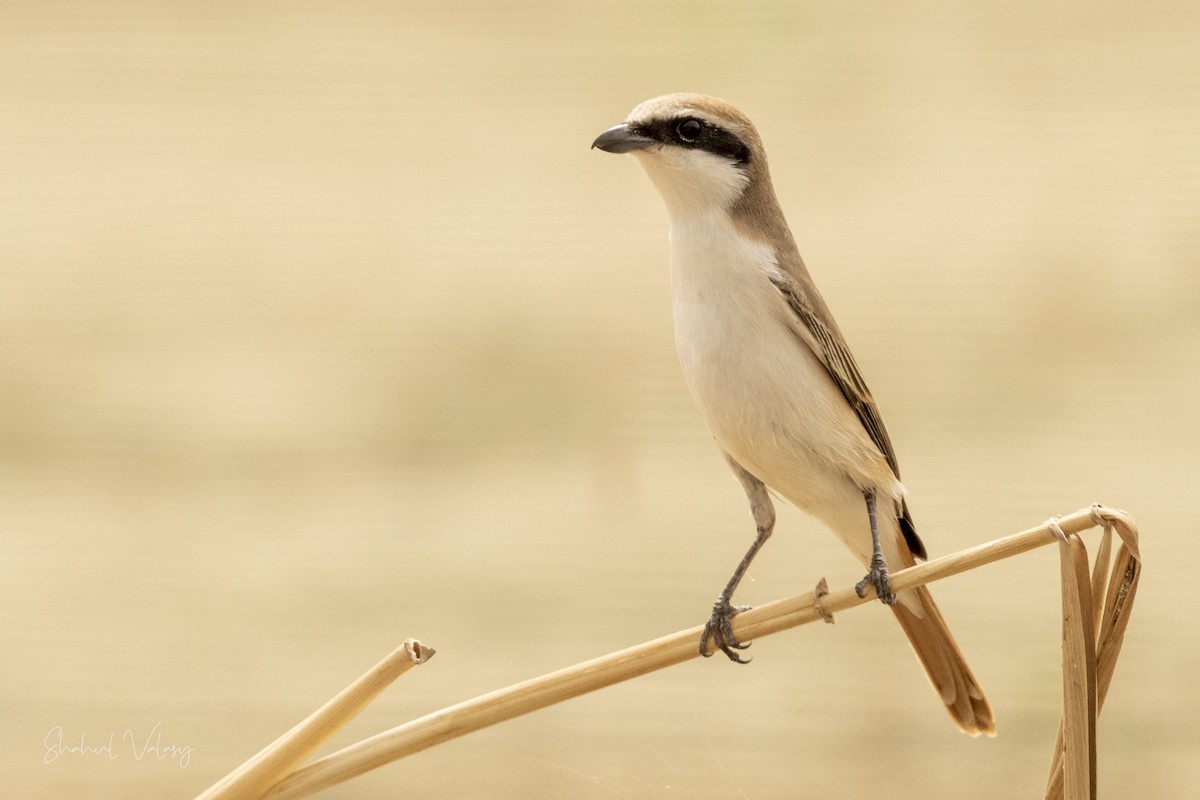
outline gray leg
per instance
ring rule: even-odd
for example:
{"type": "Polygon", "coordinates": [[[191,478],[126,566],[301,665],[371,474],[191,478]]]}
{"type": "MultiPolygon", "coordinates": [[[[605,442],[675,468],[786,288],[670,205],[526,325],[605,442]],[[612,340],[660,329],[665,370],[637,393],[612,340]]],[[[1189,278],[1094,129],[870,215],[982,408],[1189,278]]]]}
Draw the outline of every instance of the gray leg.
{"type": "Polygon", "coordinates": [[[874,491],[864,491],[864,496],[867,506],[873,549],[873,553],[868,574],[855,586],[858,597],[865,597],[868,586],[873,585],[876,589],[877,596],[885,605],[894,605],[897,601],[896,595],[892,590],[886,563],[883,556],[879,536],[876,509],[876,500],[874,491]]]}
{"type": "Polygon", "coordinates": [[[745,490],[756,527],[756,537],[718,598],[703,631],[699,647],[700,654],[707,657],[713,653],[708,648],[708,639],[712,638],[719,649],[735,662],[746,663],[735,651],[745,649],[750,645],[739,641],[732,631],[731,620],[734,615],[745,608],[732,606],[732,596],[756,555],[773,531],[775,520],[774,507],[764,484],[726,454],[726,459],[745,490]]]}

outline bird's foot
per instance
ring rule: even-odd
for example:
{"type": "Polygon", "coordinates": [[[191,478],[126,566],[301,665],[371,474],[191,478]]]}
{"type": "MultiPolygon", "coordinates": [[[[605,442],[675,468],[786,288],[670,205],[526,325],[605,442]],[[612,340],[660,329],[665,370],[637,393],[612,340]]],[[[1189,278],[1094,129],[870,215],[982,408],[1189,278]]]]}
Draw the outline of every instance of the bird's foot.
{"type": "Polygon", "coordinates": [[[711,616],[704,626],[699,647],[700,654],[707,658],[715,652],[709,649],[709,638],[713,639],[719,649],[731,660],[738,663],[748,663],[750,659],[744,659],[735,651],[747,649],[751,643],[743,643],[734,635],[731,622],[734,615],[751,607],[745,606],[733,606],[728,598],[720,597],[714,605],[711,616]]]}
{"type": "Polygon", "coordinates": [[[859,597],[865,597],[869,586],[874,586],[878,599],[886,605],[894,605],[897,601],[896,595],[892,589],[890,578],[886,565],[881,555],[877,554],[871,561],[869,573],[854,587],[859,597]]]}

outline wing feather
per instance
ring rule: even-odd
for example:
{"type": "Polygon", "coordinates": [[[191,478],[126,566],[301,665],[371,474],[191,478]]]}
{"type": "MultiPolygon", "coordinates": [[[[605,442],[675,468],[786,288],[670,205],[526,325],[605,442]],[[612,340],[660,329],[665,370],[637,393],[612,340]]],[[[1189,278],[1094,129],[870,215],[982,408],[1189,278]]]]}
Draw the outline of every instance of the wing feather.
{"type": "MultiPolygon", "coordinates": [[[[772,282],[781,293],[789,307],[802,324],[806,342],[817,355],[854,411],[873,442],[882,454],[898,479],[900,474],[897,458],[878,407],[841,333],[820,296],[814,291],[807,296],[795,279],[782,270],[772,277],[772,282]]],[[[903,535],[914,555],[922,559],[926,558],[925,548],[917,534],[906,502],[902,499],[897,508],[897,515],[903,535]]]]}

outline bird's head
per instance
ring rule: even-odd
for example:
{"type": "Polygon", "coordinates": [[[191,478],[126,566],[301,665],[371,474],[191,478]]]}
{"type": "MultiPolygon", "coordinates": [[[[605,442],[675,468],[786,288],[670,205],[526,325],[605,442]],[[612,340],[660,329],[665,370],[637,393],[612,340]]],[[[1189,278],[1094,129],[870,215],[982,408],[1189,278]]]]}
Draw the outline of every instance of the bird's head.
{"type": "Polygon", "coordinates": [[[666,95],[645,101],[632,110],[624,122],[605,131],[591,145],[610,153],[629,153],[636,156],[662,196],[672,216],[716,210],[729,210],[754,182],[769,181],[764,150],[759,135],[746,115],[725,101],[699,94],[684,93],[666,95]]]}

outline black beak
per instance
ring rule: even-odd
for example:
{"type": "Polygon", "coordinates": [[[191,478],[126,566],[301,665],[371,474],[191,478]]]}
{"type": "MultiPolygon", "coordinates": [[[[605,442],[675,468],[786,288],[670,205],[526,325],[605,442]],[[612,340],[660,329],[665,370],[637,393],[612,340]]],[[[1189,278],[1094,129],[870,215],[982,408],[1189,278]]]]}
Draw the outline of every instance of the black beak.
{"type": "Polygon", "coordinates": [[[610,153],[622,154],[644,149],[658,144],[657,140],[632,132],[626,124],[622,123],[607,130],[597,137],[592,144],[592,149],[597,148],[610,153]]]}

